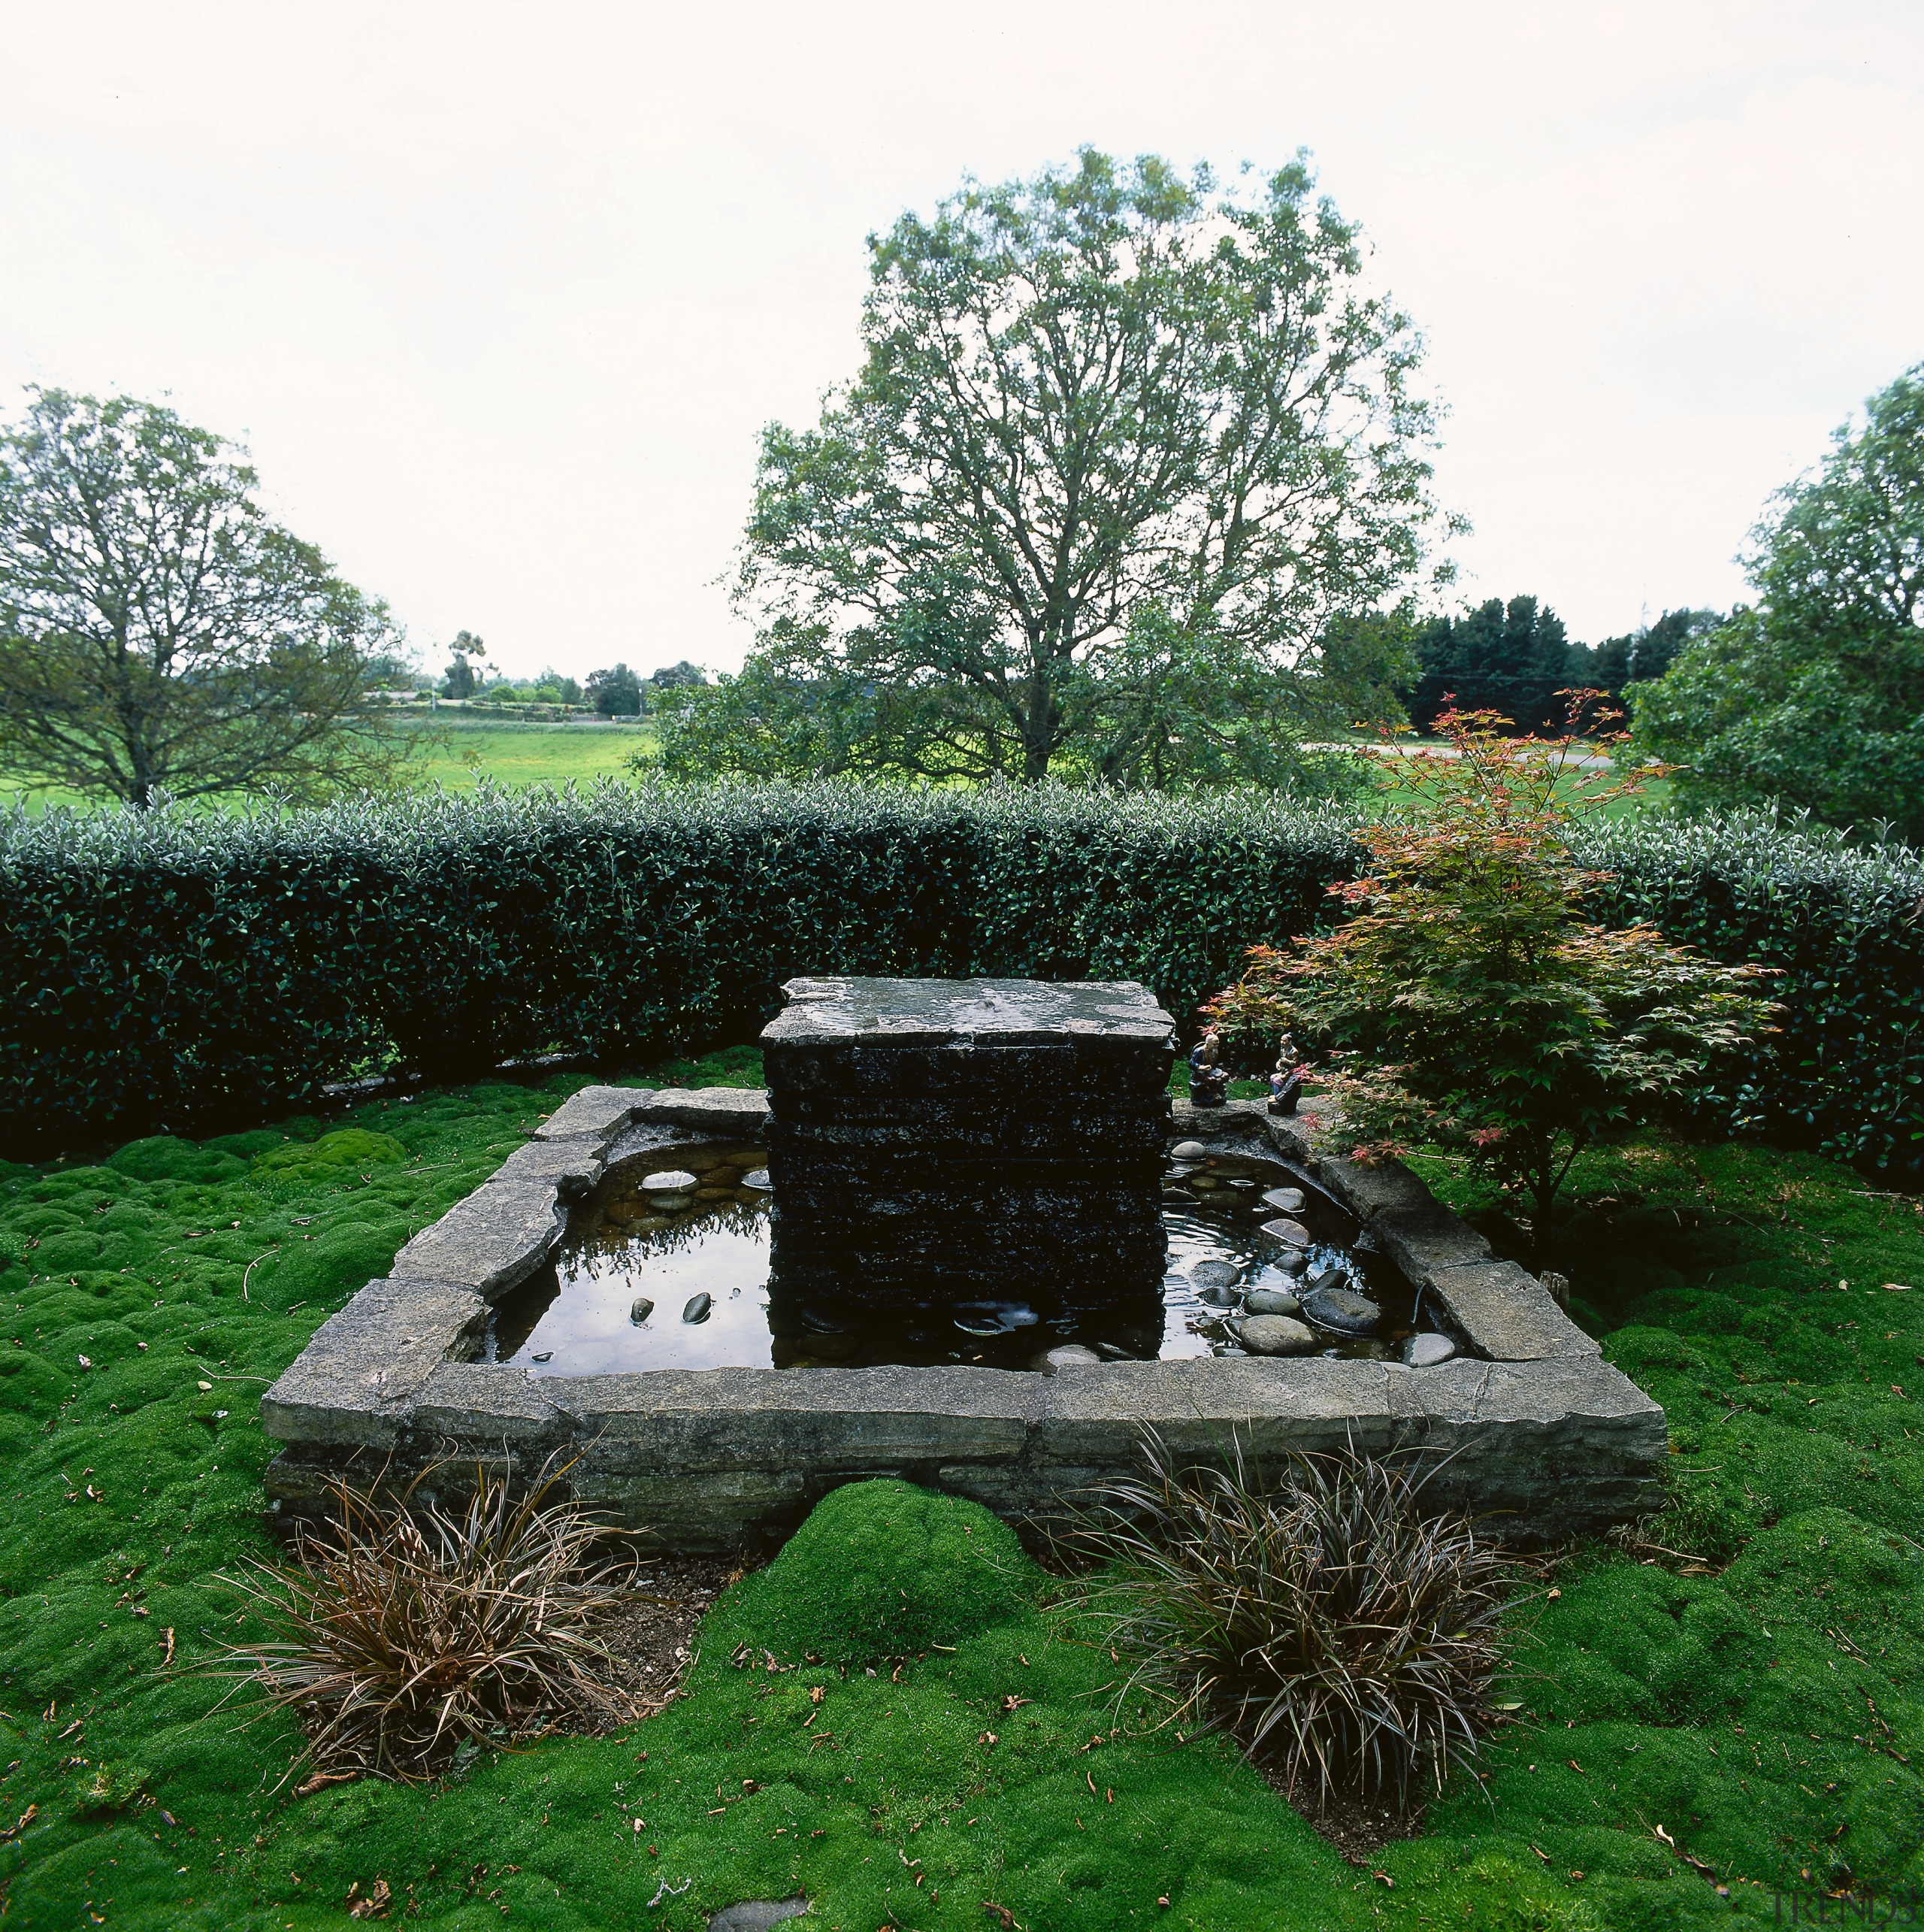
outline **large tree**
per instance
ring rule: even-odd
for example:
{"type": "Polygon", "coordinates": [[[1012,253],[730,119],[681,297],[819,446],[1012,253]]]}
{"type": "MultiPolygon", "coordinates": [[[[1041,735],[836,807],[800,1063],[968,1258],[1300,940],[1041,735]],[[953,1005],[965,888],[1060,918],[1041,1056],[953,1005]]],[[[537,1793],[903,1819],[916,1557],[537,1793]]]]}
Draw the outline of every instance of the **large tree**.
{"type": "Polygon", "coordinates": [[[1432,410],[1411,387],[1421,346],[1406,316],[1365,288],[1359,235],[1314,188],[1302,161],[1234,192],[1150,156],[1127,165],[1086,150],[1075,165],[996,188],[970,183],[927,218],[911,213],[873,238],[861,374],[829,398],[815,429],[767,428],[737,591],[761,636],[742,680],[668,695],[662,736],[668,760],[1039,780],[1055,766],[1153,783],[1284,771],[1302,734],[1396,709],[1376,638],[1333,620],[1395,604],[1420,571],[1436,514],[1429,493],[1432,410]],[[1362,646],[1333,667],[1332,643],[1362,646]]]}
{"type": "Polygon", "coordinates": [[[1493,711],[1526,734],[1556,730],[1565,718],[1566,701],[1558,694],[1572,685],[1572,652],[1562,619],[1533,595],[1492,598],[1456,617],[1436,616],[1420,628],[1414,643],[1421,673],[1408,701],[1410,719],[1420,732],[1432,730],[1439,716],[1448,708],[1493,711]]]}
{"type": "Polygon", "coordinates": [[[1680,795],[1721,805],[1781,801],[1839,825],[1892,824],[1913,841],[1924,839],[1924,365],[1917,365],[1869,400],[1862,428],[1841,427],[1820,471],[1784,488],[1754,531],[1745,563],[1758,601],[1682,650],[1665,677],[1631,691],[1638,747],[1675,763],[1680,795]]]}
{"type": "Polygon", "coordinates": [[[157,797],[271,791],[300,799],[387,782],[412,746],[368,701],[400,641],[386,609],[337,577],[320,552],[274,523],[256,501],[256,474],[225,441],[156,404],[32,388],[23,419],[0,432],[0,771],[17,783],[58,785],[147,806],[157,797]]]}

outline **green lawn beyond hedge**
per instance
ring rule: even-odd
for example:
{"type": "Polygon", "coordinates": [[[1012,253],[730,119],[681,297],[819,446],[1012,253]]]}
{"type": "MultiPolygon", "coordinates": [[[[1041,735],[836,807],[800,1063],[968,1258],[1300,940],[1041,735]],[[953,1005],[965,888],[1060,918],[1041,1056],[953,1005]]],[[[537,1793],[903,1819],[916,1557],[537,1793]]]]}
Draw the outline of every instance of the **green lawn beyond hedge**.
{"type": "MultiPolygon", "coordinates": [[[[1618,1362],[1670,1409],[1677,1506],[1652,1531],[1673,1555],[1593,1543],[1564,1558],[1545,1596],[1515,1610],[1517,1720],[1492,1741],[1487,1792],[1453,1785],[1418,1837],[1351,1867],[1220,1743],[1108,1737],[1109,1658],[1048,1612],[1048,1583],[975,1507],[883,1483],[838,1493],[770,1567],[733,1590],[706,1620],[689,1698],[618,1740],[554,1743],[418,1790],[357,1783],[299,1799],[282,1782],[294,1739],[277,1719],[252,1725],[200,1669],[240,1623],[214,1575],[264,1549],[259,1394],[322,1319],[519,1143],[573,1081],[486,1085],[207,1142],[137,1141],[96,1167],[1,1167],[1,1437],[8,1471],[0,1549],[4,1918],[8,1926],[299,1928],[342,1924],[349,1887],[380,1880],[433,1927],[694,1927],[731,1901],[806,1891],[824,1932],[944,1927],[1688,1927],[1770,1917],[1771,1888],[1924,1880],[1923,1553],[1924,1243],[1917,1207],[1812,1155],[1644,1140],[1582,1164],[1564,1243],[1580,1305],[1618,1362]],[[907,1657],[866,1674],[867,1649],[907,1657]]],[[[1429,1177],[1502,1239],[1504,1229],[1445,1165],[1429,1177]]]]}

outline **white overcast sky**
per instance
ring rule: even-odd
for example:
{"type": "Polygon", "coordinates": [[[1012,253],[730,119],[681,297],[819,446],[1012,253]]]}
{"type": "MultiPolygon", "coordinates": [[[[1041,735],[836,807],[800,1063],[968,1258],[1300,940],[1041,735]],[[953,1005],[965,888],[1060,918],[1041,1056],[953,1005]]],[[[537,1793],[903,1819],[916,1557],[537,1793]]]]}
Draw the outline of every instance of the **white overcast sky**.
{"type": "Polygon", "coordinates": [[[1830,428],[1924,350],[1924,5],[1670,0],[1649,5],[1228,0],[1228,4],[75,4],[0,5],[0,406],[29,381],[156,397],[250,446],[274,510],[392,607],[430,662],[465,626],[511,671],[694,660],[733,668],[748,640],[718,586],[748,507],[759,425],[812,419],[821,392],[855,369],[867,235],[976,176],[999,180],[1069,159],[1077,146],[1270,168],[1307,147],[1324,186],[1373,245],[1372,269],[1426,332],[1429,383],[1448,404],[1439,490],[1476,525],[1458,547],[1466,595],[1538,593],[1591,640],[1679,604],[1726,604],[1741,589],[1733,556],[1768,492],[1821,456],[1830,428]]]}

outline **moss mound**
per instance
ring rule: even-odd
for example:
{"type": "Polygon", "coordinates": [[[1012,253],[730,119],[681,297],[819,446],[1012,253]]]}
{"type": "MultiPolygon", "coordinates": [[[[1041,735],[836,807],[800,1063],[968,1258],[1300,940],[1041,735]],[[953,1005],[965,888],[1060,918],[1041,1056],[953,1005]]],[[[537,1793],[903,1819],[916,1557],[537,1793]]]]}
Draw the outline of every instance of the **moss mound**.
{"type": "Polygon", "coordinates": [[[850,1484],[825,1497],[769,1567],[750,1580],[730,1622],[749,1642],[782,1657],[847,1664],[924,1654],[936,1644],[950,1646],[1026,1612],[1038,1573],[1007,1526],[979,1505],[889,1479],[850,1484]]]}

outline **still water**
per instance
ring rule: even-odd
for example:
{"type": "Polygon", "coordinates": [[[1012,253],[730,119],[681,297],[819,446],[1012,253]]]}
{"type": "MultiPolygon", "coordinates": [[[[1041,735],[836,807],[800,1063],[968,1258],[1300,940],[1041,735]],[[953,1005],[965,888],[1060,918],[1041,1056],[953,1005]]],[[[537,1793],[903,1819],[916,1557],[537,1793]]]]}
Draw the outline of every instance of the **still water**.
{"type": "Polygon", "coordinates": [[[1173,1164],[1164,1181],[1162,1229],[1166,1255],[1160,1304],[1054,1317],[1017,1299],[956,1301],[927,1308],[802,1300],[771,1279],[773,1203],[764,1149],[722,1143],[659,1149],[611,1174],[575,1214],[556,1263],[516,1290],[496,1309],[484,1343],[484,1358],[569,1376],[661,1370],[964,1362],[1021,1370],[1062,1342],[1081,1342],[1110,1358],[1157,1359],[1239,1352],[1223,1319],[1237,1313],[1242,1295],[1262,1289],[1293,1292],[1317,1280],[1366,1293],[1383,1311],[1383,1323],[1372,1339],[1319,1333],[1319,1352],[1378,1357],[1410,1324],[1409,1293],[1393,1269],[1351,1247],[1355,1224],[1305,1179],[1266,1157],[1220,1155],[1202,1162],[1173,1164]],[[1301,1190],[1305,1202],[1287,1216],[1263,1196],[1278,1187],[1301,1190]],[[1296,1228],[1287,1240],[1264,1231],[1264,1222],[1296,1228]]]}

